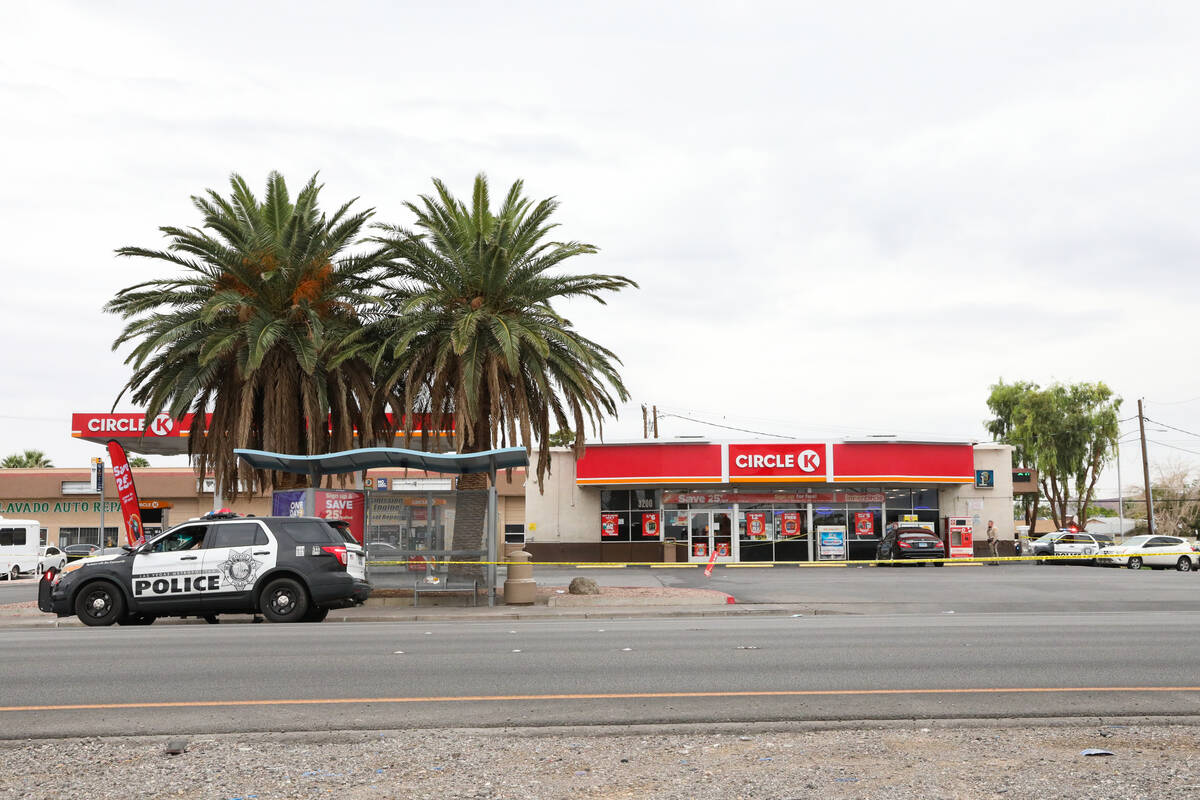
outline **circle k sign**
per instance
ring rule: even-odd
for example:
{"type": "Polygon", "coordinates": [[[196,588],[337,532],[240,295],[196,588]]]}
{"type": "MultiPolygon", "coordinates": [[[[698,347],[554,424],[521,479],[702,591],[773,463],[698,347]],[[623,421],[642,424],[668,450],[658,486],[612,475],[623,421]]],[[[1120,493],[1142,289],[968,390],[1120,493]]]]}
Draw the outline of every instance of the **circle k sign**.
{"type": "Polygon", "coordinates": [[[753,478],[810,480],[819,481],[824,479],[823,462],[824,445],[808,444],[741,444],[729,446],[729,470],[731,478],[753,478]]]}
{"type": "Polygon", "coordinates": [[[156,416],[151,423],[150,428],[153,433],[158,436],[166,436],[172,431],[174,423],[168,414],[163,413],[156,416]]]}

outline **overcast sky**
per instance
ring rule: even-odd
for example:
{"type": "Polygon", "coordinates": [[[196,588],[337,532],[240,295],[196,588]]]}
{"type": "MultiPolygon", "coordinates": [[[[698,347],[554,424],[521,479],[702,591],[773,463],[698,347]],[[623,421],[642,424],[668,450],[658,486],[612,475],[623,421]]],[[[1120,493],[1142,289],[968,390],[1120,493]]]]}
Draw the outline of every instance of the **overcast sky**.
{"type": "MultiPolygon", "coordinates": [[[[6,299],[0,325],[6,347],[0,454],[37,447],[59,466],[83,466],[100,448],[70,439],[71,411],[108,411],[128,377],[121,352],[110,351],[121,322],[99,310],[118,289],[159,273],[163,266],[114,258],[117,246],[161,244],[157,226],[198,224],[188,195],[225,187],[232,171],[261,189],[269,170],[281,170],[295,188],[319,170],[326,209],[356,196],[384,222],[409,223],[401,203],[429,190],[435,175],[466,196],[474,173],[485,170],[498,189],[521,177],[532,197],[559,196],[562,237],[593,242],[602,252],[576,261],[579,269],[628,275],[642,289],[565,310],[581,331],[618,352],[633,399],[605,437],[641,436],[640,402],[659,405],[662,435],[748,436],[679,417],[783,436],[823,438],[872,433],[983,439],[988,386],[998,380],[1105,381],[1125,400],[1124,417],[1145,397],[1149,417],[1200,434],[1200,374],[1195,353],[1198,284],[1200,5],[1190,2],[937,3],[263,3],[6,3],[0,41],[2,269],[6,299]]],[[[1162,429],[1151,459],[1200,464],[1200,436],[1162,429]]],[[[1123,482],[1132,483],[1141,461],[1132,442],[1122,449],[1123,482]]]]}

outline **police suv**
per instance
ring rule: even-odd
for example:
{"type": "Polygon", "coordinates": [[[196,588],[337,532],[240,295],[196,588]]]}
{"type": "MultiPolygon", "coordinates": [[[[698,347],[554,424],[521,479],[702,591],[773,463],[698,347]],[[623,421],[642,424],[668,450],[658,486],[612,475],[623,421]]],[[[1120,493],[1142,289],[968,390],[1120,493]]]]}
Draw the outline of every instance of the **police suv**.
{"type": "Polygon", "coordinates": [[[42,581],[38,608],[61,617],[76,614],[85,625],[147,625],[160,616],[198,616],[214,623],[220,613],[260,614],[271,622],[321,622],[331,609],[363,604],[370,591],[363,550],[348,532],[317,517],[243,517],[229,513],[214,513],[175,527],[135,548],[125,547],[121,553],[89,557],[68,565],[61,574],[42,581]]]}

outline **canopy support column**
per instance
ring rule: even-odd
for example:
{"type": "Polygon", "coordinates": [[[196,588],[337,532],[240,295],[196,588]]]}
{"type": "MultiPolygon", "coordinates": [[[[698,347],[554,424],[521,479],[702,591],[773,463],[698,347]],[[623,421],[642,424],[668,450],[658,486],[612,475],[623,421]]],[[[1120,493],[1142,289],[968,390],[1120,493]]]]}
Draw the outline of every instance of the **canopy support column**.
{"type": "Polygon", "coordinates": [[[487,558],[489,563],[487,567],[488,587],[488,599],[489,607],[494,607],[496,602],[497,560],[498,515],[497,478],[496,468],[489,469],[489,478],[487,522],[487,558]]]}

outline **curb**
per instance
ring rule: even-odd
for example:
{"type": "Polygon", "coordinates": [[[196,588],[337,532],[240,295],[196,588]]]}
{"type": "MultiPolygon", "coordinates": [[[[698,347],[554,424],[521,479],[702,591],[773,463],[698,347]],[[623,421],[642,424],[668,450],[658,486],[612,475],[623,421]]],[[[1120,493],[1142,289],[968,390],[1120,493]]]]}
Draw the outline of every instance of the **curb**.
{"type": "MultiPolygon", "coordinates": [[[[517,609],[490,613],[471,613],[465,610],[441,614],[420,613],[408,615],[365,614],[352,616],[329,614],[324,623],[350,623],[457,622],[473,622],[529,620],[667,618],[739,616],[794,616],[855,615],[855,612],[820,609],[809,606],[789,606],[773,605],[762,607],[751,605],[713,604],[685,607],[654,606],[578,607],[565,611],[531,613],[517,609]]],[[[43,619],[29,618],[6,621],[0,620],[0,629],[32,629],[87,628],[74,617],[43,619]]],[[[208,625],[204,620],[196,618],[167,618],[158,621],[155,625],[208,625]]],[[[225,615],[220,624],[233,625],[253,624],[249,615],[225,615]]]]}

